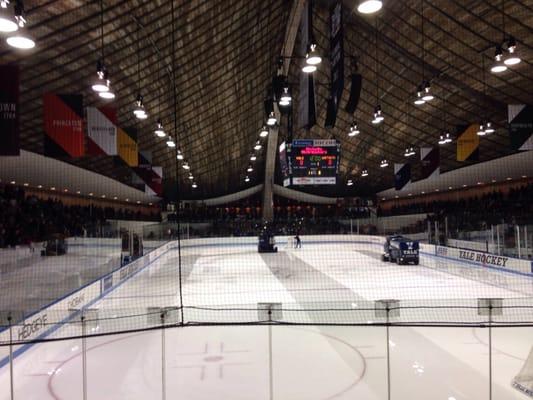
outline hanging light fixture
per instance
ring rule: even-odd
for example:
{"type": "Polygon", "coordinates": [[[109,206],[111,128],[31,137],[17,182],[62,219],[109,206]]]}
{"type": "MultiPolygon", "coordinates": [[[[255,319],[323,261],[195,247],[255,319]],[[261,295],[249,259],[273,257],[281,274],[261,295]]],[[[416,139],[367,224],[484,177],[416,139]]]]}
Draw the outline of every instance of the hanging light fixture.
{"type": "Polygon", "coordinates": [[[173,142],[172,138],[169,138],[169,139],[166,143],[169,148],[174,148],[176,145],[174,141],[173,142]]]}
{"type": "Polygon", "coordinates": [[[143,96],[140,94],[138,94],[135,102],[135,106],[133,112],[134,115],[139,119],[143,119],[142,116],[147,114],[146,113],[143,103],[143,96]]]}
{"type": "Polygon", "coordinates": [[[348,179],[347,184],[347,186],[352,186],[353,184],[353,180],[352,179],[348,179]]]}
{"type": "Polygon", "coordinates": [[[197,183],[195,182],[192,183],[192,188],[195,189],[198,187],[197,183]]]}
{"type": "Polygon", "coordinates": [[[362,178],[363,177],[367,177],[368,176],[368,172],[367,169],[363,169],[361,173],[362,178]]]}
{"type": "Polygon", "coordinates": [[[246,181],[244,182],[249,182],[250,180],[249,176],[246,176],[244,180],[246,181]]]}
{"type": "Polygon", "coordinates": [[[317,51],[317,46],[314,42],[309,45],[309,48],[306,54],[306,64],[309,65],[315,65],[315,66],[321,63],[322,59],[320,55],[319,55],[317,51]]]}
{"type": "Polygon", "coordinates": [[[191,172],[188,177],[189,180],[193,180],[194,178],[194,177],[191,172]]]}
{"type": "Polygon", "coordinates": [[[183,160],[184,158],[184,157],[180,150],[178,148],[177,152],[177,156],[175,157],[179,160],[183,160]]]}
{"type": "Polygon", "coordinates": [[[277,120],[275,116],[274,111],[271,111],[268,116],[267,121],[267,125],[270,126],[274,126],[277,122],[277,120]]]}
{"type": "Polygon", "coordinates": [[[378,34],[377,17],[375,23],[375,59],[376,65],[375,69],[376,91],[376,105],[374,111],[373,117],[372,124],[376,125],[381,123],[384,119],[382,112],[381,106],[379,103],[379,74],[378,51],[378,34]]]}
{"type": "Polygon", "coordinates": [[[305,64],[302,68],[302,72],[307,73],[312,73],[316,71],[317,69],[316,65],[311,65],[305,64]]]}
{"type": "Polygon", "coordinates": [[[260,132],[259,136],[262,138],[267,137],[269,133],[269,131],[267,127],[265,126],[263,126],[260,132]]]}
{"type": "Polygon", "coordinates": [[[404,153],[405,158],[406,157],[410,157],[416,154],[415,149],[414,151],[414,147],[407,147],[404,153]]]}
{"type": "Polygon", "coordinates": [[[490,134],[495,132],[495,130],[493,126],[491,121],[486,121],[485,126],[485,132],[486,134],[490,134]]]}
{"type": "Polygon", "coordinates": [[[250,157],[250,161],[256,161],[257,158],[255,154],[252,154],[250,157]]]}
{"type": "MultiPolygon", "coordinates": [[[[140,64],[140,44],[139,31],[139,27],[137,27],[137,82],[139,90],[135,103],[134,111],[133,112],[137,119],[141,119],[142,120],[147,118],[148,116],[145,109],[143,101],[143,97],[140,92],[141,85],[140,64]]],[[[170,146],[173,147],[175,146],[170,146]]]]}
{"type": "Polygon", "coordinates": [[[375,108],[373,116],[374,116],[374,119],[372,120],[372,124],[379,124],[384,120],[384,116],[382,114],[381,106],[378,104],[375,108]]]}
{"type": "Polygon", "coordinates": [[[259,142],[261,141],[257,141],[254,147],[254,150],[260,150],[262,147],[261,143],[259,142]]]}
{"type": "Polygon", "coordinates": [[[491,68],[491,72],[494,73],[501,73],[507,70],[507,66],[503,63],[503,53],[502,49],[500,45],[499,45],[495,47],[494,63],[491,68]]]}
{"type": "Polygon", "coordinates": [[[484,126],[484,124],[482,121],[479,125],[477,133],[478,136],[485,136],[486,134],[484,126]]]}
{"type": "Polygon", "coordinates": [[[292,100],[292,99],[288,85],[285,85],[283,88],[283,92],[280,97],[279,104],[281,106],[288,106],[292,100]]]}
{"type": "Polygon", "coordinates": [[[358,126],[356,122],[354,120],[351,125],[349,129],[348,135],[349,137],[353,137],[359,134],[360,134],[360,129],[359,131],[358,126]]]}
{"type": "Polygon", "coordinates": [[[434,99],[434,97],[430,92],[431,88],[430,83],[429,81],[426,81],[424,85],[424,92],[422,98],[425,102],[428,102],[434,99]]]}
{"type": "Polygon", "coordinates": [[[8,9],[9,1],[7,0],[2,0],[0,3],[0,32],[8,33],[18,31],[18,26],[14,18],[14,15],[10,13],[8,9]]]}
{"type": "Polygon", "coordinates": [[[443,145],[446,144],[445,135],[440,135],[438,143],[439,145],[443,145]]]}
{"type": "Polygon", "coordinates": [[[371,14],[377,12],[382,9],[383,3],[381,0],[360,0],[357,7],[358,12],[364,14],[371,14]]]}
{"type": "Polygon", "coordinates": [[[107,85],[107,81],[105,78],[105,67],[102,60],[101,59],[97,61],[97,77],[95,81],[93,82],[92,86],[92,90],[98,93],[99,92],[104,92],[109,90],[108,86],[107,85]]]}
{"type": "Polygon", "coordinates": [[[188,163],[186,162],[184,162],[182,166],[183,169],[188,170],[190,169],[190,167],[188,163]]]}
{"type": "Polygon", "coordinates": [[[24,6],[22,0],[17,0],[17,1],[14,7],[15,16],[15,20],[17,25],[19,29],[10,35],[6,40],[7,44],[12,47],[24,50],[31,49],[35,47],[35,42],[31,36],[27,31],[25,26],[27,22],[25,17],[25,13],[24,6]]]}
{"type": "Polygon", "coordinates": [[[107,69],[104,62],[105,58],[104,45],[104,19],[103,0],[100,0],[100,24],[101,54],[101,59],[97,63],[97,78],[92,87],[93,91],[97,92],[100,97],[106,100],[111,100],[115,98],[115,94],[111,90],[110,81],[107,69]]]}
{"type": "Polygon", "coordinates": [[[506,44],[509,55],[505,58],[504,63],[505,65],[509,66],[513,66],[519,64],[521,61],[520,57],[516,54],[516,40],[511,36],[508,40],[506,44]]]}
{"type": "Polygon", "coordinates": [[[165,137],[166,135],[161,120],[158,120],[156,124],[156,128],[155,128],[154,132],[157,137],[165,137]]]}
{"type": "Polygon", "coordinates": [[[380,163],[380,167],[383,168],[388,167],[388,165],[389,165],[387,160],[385,159],[383,159],[380,163]]]}
{"type": "Polygon", "coordinates": [[[414,102],[415,105],[421,105],[425,104],[425,99],[424,101],[422,97],[423,89],[420,85],[417,89],[417,93],[414,102]]]}
{"type": "Polygon", "coordinates": [[[247,169],[247,172],[252,172],[253,170],[253,169],[252,165],[249,165],[247,169]]]}

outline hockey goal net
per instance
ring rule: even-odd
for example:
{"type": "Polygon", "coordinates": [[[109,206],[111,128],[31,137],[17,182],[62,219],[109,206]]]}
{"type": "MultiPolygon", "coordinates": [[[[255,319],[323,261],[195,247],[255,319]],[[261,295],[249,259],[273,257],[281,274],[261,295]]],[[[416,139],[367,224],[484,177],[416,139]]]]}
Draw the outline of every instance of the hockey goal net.
{"type": "Polygon", "coordinates": [[[514,378],[512,382],[513,387],[530,397],[533,398],[533,346],[522,368],[518,374],[514,378]]]}

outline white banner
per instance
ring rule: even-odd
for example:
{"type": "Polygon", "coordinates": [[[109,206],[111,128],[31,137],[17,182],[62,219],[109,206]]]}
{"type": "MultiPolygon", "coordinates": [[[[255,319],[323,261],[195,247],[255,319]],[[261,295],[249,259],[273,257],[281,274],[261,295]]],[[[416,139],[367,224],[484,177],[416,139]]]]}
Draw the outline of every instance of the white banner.
{"type": "Polygon", "coordinates": [[[87,107],[87,125],[89,144],[90,154],[112,155],[117,155],[117,127],[104,113],[97,108],[93,107],[87,107]]]}

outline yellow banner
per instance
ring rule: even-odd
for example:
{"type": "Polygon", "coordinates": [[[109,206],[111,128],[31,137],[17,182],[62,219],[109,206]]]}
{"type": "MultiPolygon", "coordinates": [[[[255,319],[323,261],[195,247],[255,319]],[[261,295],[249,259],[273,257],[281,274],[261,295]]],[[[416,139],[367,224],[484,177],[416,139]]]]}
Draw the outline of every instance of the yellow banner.
{"type": "Polygon", "coordinates": [[[134,167],[138,166],[138,146],[137,142],[130,137],[124,130],[117,126],[117,140],[118,154],[130,167],[134,167]]]}
{"type": "Polygon", "coordinates": [[[478,157],[479,137],[477,133],[479,129],[479,124],[471,124],[457,139],[457,161],[462,161],[473,160],[478,157]]]}

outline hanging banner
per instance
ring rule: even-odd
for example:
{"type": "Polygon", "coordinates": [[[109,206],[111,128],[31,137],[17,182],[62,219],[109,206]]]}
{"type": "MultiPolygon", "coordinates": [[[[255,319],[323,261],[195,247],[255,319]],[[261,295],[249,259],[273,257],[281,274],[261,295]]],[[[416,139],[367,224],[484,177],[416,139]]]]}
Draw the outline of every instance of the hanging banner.
{"type": "Polygon", "coordinates": [[[20,141],[19,120],[20,116],[19,99],[20,71],[18,66],[14,65],[0,65],[0,75],[2,78],[0,81],[0,156],[20,156],[20,141]]]}
{"type": "Polygon", "coordinates": [[[511,147],[514,150],[526,151],[527,150],[533,150],[533,107],[528,105],[521,104],[517,105],[508,105],[508,118],[511,147]]]}
{"type": "Polygon", "coordinates": [[[117,129],[116,124],[117,120],[116,115],[116,110],[112,108],[108,107],[94,108],[96,107],[86,107],[87,119],[87,129],[88,133],[87,150],[88,155],[117,155],[117,129]]]}
{"type": "Polygon", "coordinates": [[[420,147],[421,171],[421,179],[434,178],[440,176],[440,152],[438,147],[420,147]]]}
{"type": "Polygon", "coordinates": [[[48,93],[43,96],[44,126],[44,152],[45,156],[62,158],[67,157],[74,158],[84,156],[83,106],[83,96],[78,94],[56,94],[48,93]]]}
{"type": "MultiPolygon", "coordinates": [[[[304,73],[300,73],[300,90],[298,106],[298,129],[304,129],[308,130],[316,124],[316,109],[315,102],[314,83],[312,74],[304,73]]],[[[305,56],[308,49],[308,45],[312,39],[312,0],[309,0],[304,7],[300,27],[300,35],[301,39],[300,53],[305,56]]]]}
{"type": "Polygon", "coordinates": [[[395,189],[400,190],[404,188],[408,184],[411,182],[411,164],[402,164],[394,163],[394,169],[395,177],[394,175],[395,185],[395,189]]]}
{"type": "Polygon", "coordinates": [[[330,29],[330,48],[331,82],[331,87],[330,98],[332,99],[331,106],[330,122],[327,127],[334,127],[335,125],[338,109],[341,99],[344,86],[344,57],[343,34],[343,24],[342,1],[338,0],[330,7],[329,25],[330,29]]]}
{"type": "Polygon", "coordinates": [[[152,192],[157,196],[162,196],[162,185],[163,171],[161,166],[153,166],[151,169],[150,181],[146,183],[148,184],[147,185],[152,192]]]}
{"type": "Polygon", "coordinates": [[[129,128],[123,129],[119,127],[117,129],[117,147],[119,158],[125,162],[128,166],[133,167],[138,166],[138,151],[137,136],[137,132],[135,128],[129,128]]]}
{"type": "Polygon", "coordinates": [[[2,78],[0,81],[0,156],[20,156],[20,143],[19,120],[20,116],[19,101],[19,92],[20,76],[19,67],[15,65],[0,65],[0,75],[2,78]]]}
{"type": "Polygon", "coordinates": [[[479,137],[477,133],[479,129],[479,124],[472,124],[468,126],[462,126],[458,127],[457,148],[457,160],[462,162],[467,161],[478,161],[479,157],[479,137]]]}

